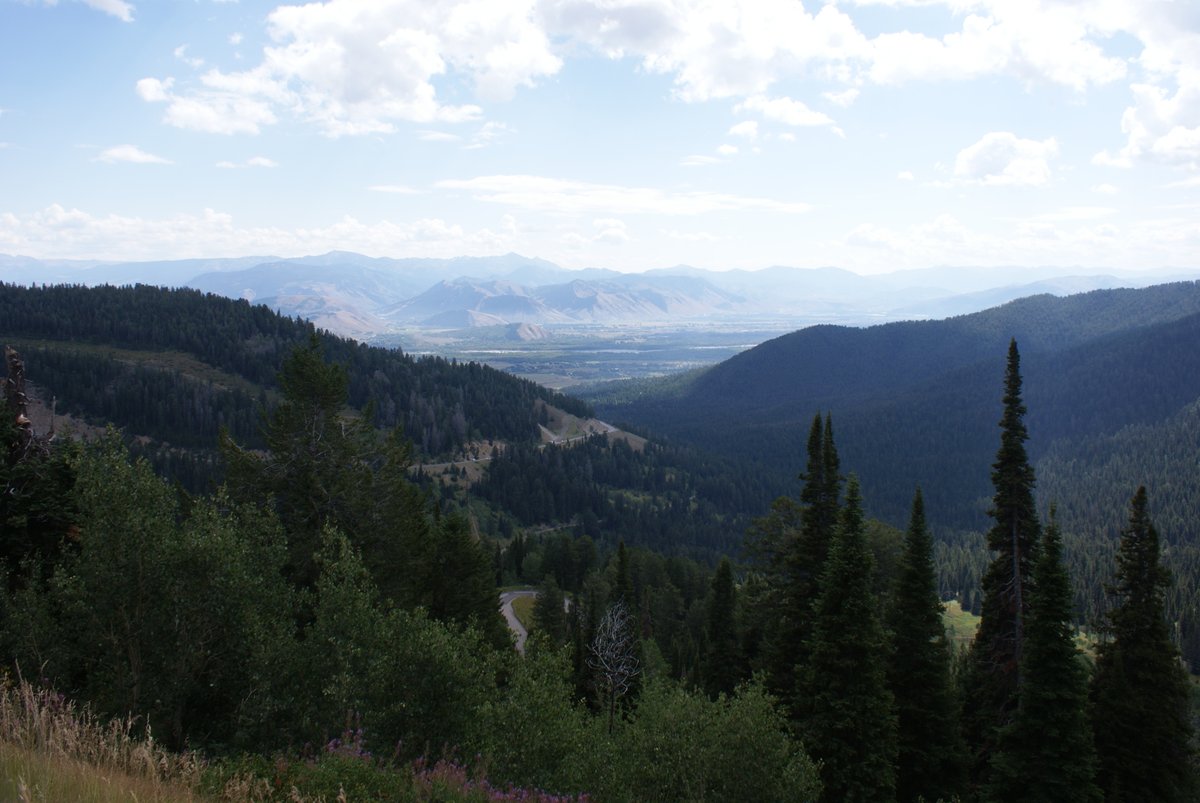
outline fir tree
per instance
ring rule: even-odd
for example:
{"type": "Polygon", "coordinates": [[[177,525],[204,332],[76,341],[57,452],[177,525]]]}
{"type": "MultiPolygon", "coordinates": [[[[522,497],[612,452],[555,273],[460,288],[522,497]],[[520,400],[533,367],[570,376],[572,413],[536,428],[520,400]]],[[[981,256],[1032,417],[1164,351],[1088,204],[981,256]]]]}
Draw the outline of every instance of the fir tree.
{"type": "Polygon", "coordinates": [[[965,752],[959,732],[958,705],[951,678],[951,654],[942,619],[943,607],[937,594],[935,567],[932,558],[932,540],[926,524],[923,497],[919,488],[915,494],[888,621],[892,636],[892,653],[888,679],[896,700],[898,731],[897,799],[903,801],[949,799],[962,792],[965,784],[965,752]]]}
{"type": "Polygon", "coordinates": [[[893,696],[886,683],[886,645],[871,584],[873,560],[866,546],[858,483],[854,476],[849,479],[845,508],[822,575],[808,650],[808,662],[801,679],[805,712],[801,729],[814,759],[822,761],[823,801],[874,802],[895,797],[896,725],[893,696]]]}
{"type": "Polygon", "coordinates": [[[838,524],[841,478],[838,473],[839,461],[833,438],[831,419],[817,414],[812,423],[808,440],[806,470],[800,477],[803,483],[800,496],[799,529],[795,529],[796,510],[794,505],[777,504],[772,512],[780,521],[764,525],[764,530],[779,525],[775,543],[781,592],[778,597],[779,609],[768,652],[772,690],[788,703],[794,717],[799,709],[796,685],[797,667],[806,663],[806,647],[811,635],[813,606],[820,592],[820,580],[838,524]]]}
{"type": "Polygon", "coordinates": [[[631,611],[635,602],[630,577],[630,571],[628,553],[623,539],[618,543],[617,562],[617,574],[614,601],[623,602],[631,611]]]}
{"type": "Polygon", "coordinates": [[[706,614],[706,649],[703,669],[705,690],[714,697],[720,693],[731,694],[740,676],[739,642],[734,620],[735,594],[731,565],[728,558],[723,558],[713,579],[706,614]]]}
{"type": "Polygon", "coordinates": [[[564,643],[570,634],[570,622],[567,614],[564,596],[552,574],[547,574],[537,594],[533,608],[534,630],[544,634],[556,645],[564,643]]]}
{"type": "Polygon", "coordinates": [[[1097,779],[1107,801],[1195,801],[1196,788],[1191,761],[1188,682],[1170,635],[1164,613],[1164,596],[1171,579],[1160,561],[1159,536],[1147,512],[1147,493],[1141,486],[1133,498],[1128,526],[1122,531],[1114,585],[1108,589],[1113,605],[1106,624],[1107,641],[1100,645],[1091,692],[1095,738],[1100,768],[1097,779]]]}
{"type": "Polygon", "coordinates": [[[972,775],[975,783],[985,783],[988,767],[998,731],[1010,722],[1017,706],[1025,619],[1028,613],[1032,565],[1041,530],[1033,500],[1035,477],[1023,443],[1029,438],[1023,419],[1026,410],[1021,395],[1020,356],[1015,340],[1010,343],[1007,363],[1000,446],[991,474],[995,491],[989,515],[996,521],[987,536],[989,548],[997,554],[982,578],[982,620],[972,648],[965,680],[964,729],[973,756],[972,775]]]}
{"type": "Polygon", "coordinates": [[[1087,717],[1087,673],[1073,639],[1071,582],[1062,561],[1062,543],[1053,508],[1034,569],[1026,624],[1018,707],[1013,722],[1001,731],[993,758],[987,798],[994,801],[1028,801],[1032,803],[1073,803],[1099,800],[1099,790],[1094,783],[1096,764],[1090,724],[1087,717]]]}

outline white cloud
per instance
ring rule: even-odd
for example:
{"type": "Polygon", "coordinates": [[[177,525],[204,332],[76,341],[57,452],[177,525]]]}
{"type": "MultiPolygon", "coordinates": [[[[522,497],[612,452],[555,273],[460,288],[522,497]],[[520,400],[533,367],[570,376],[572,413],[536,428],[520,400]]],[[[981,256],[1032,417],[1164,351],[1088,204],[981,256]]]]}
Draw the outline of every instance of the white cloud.
{"type": "Polygon", "coordinates": [[[1166,188],[1189,188],[1200,187],[1200,175],[1196,175],[1188,178],[1166,184],[1166,188]]]}
{"type": "Polygon", "coordinates": [[[822,97],[834,104],[841,107],[846,108],[853,104],[859,95],[861,90],[855,88],[849,88],[839,92],[826,92],[822,93],[822,97]]]}
{"type": "Polygon", "coordinates": [[[738,153],[738,147],[730,144],[722,144],[717,148],[717,152],[723,156],[731,156],[738,153]]]}
{"type": "Polygon", "coordinates": [[[131,4],[122,0],[82,0],[87,6],[115,17],[125,22],[132,22],[135,7],[131,4]]]}
{"type": "Polygon", "coordinates": [[[992,132],[985,135],[977,142],[959,152],[955,160],[954,173],[957,178],[966,182],[993,185],[1033,186],[1046,184],[1051,174],[1050,161],[1058,154],[1058,143],[1053,137],[1040,141],[1019,138],[1009,132],[992,132]]]}
{"type": "Polygon", "coordinates": [[[261,126],[276,123],[276,118],[268,103],[249,94],[220,91],[195,92],[189,95],[181,95],[174,92],[174,79],[143,78],[136,83],[136,90],[140,97],[147,102],[168,104],[162,121],[179,128],[225,134],[258,134],[261,126]]]}
{"type": "Polygon", "coordinates": [[[266,157],[258,156],[248,158],[244,163],[236,163],[229,161],[221,161],[215,164],[219,168],[229,169],[238,168],[273,168],[278,167],[278,163],[266,157]]]}
{"type": "Polygon", "coordinates": [[[630,238],[623,221],[612,218],[593,219],[593,227],[598,230],[593,240],[597,242],[612,244],[622,244],[628,242],[630,238]]]}
{"type": "Polygon", "coordinates": [[[1045,213],[1037,216],[1037,220],[1054,222],[1067,221],[1083,221],[1109,217],[1115,214],[1116,210],[1110,207],[1086,206],[1072,206],[1062,208],[1053,212],[1045,213]]]}
{"type": "Polygon", "coordinates": [[[172,54],[177,58],[192,68],[197,69],[203,66],[205,62],[204,58],[192,57],[187,56],[187,50],[189,45],[185,43],[175,48],[172,54]]]}
{"type": "Polygon", "coordinates": [[[758,125],[757,121],[744,121],[734,125],[729,129],[728,134],[741,137],[750,140],[756,139],[758,135],[758,125]]]}
{"type": "Polygon", "coordinates": [[[655,188],[597,184],[526,175],[493,175],[464,180],[443,180],[435,185],[441,189],[465,191],[478,200],[558,214],[642,214],[691,215],[734,210],[754,210],[793,214],[806,212],[811,208],[808,204],[701,191],[669,192],[655,188]]]}
{"type": "Polygon", "coordinates": [[[681,159],[680,166],[693,167],[706,166],[722,162],[719,158],[708,155],[690,155],[681,159]]]}
{"type": "Polygon", "coordinates": [[[0,211],[0,252],[28,254],[39,258],[80,258],[126,260],[175,259],[188,255],[215,257],[265,253],[289,257],[344,249],[375,256],[451,257],[465,255],[489,255],[518,249],[528,244],[514,240],[518,233],[508,219],[496,228],[468,229],[440,218],[426,218],[400,222],[385,220],[364,222],[348,216],[325,225],[299,228],[242,226],[229,214],[205,208],[201,214],[182,214],[159,218],[94,214],[56,204],[26,216],[0,211]]]}
{"type": "Polygon", "coordinates": [[[1052,264],[1141,269],[1148,265],[1193,265],[1200,261],[1200,217],[1193,215],[1114,222],[1102,209],[1085,207],[1009,221],[999,232],[985,231],[966,225],[952,215],[942,214],[929,221],[906,227],[893,227],[864,223],[852,229],[841,243],[844,263],[877,270],[945,264],[968,266],[995,266],[1000,253],[1006,263],[1033,265],[1052,264]]]}
{"type": "Polygon", "coordinates": [[[242,33],[236,32],[229,35],[228,40],[229,44],[236,47],[242,43],[244,38],[242,33]]]}
{"type": "Polygon", "coordinates": [[[142,164],[171,164],[171,160],[145,152],[133,145],[126,144],[108,148],[102,151],[95,160],[109,163],[123,162],[142,164]]]}
{"type": "Polygon", "coordinates": [[[965,80],[987,75],[1008,75],[1023,81],[1045,81],[1082,91],[1090,86],[1110,83],[1125,76],[1127,68],[1124,60],[1105,54],[1102,43],[1115,32],[1096,3],[1061,3],[1054,0],[981,0],[977,2],[947,2],[952,12],[963,16],[962,28],[939,38],[909,31],[883,33],[871,41],[871,61],[868,74],[872,81],[887,85],[919,80],[965,80]]]}
{"type": "Polygon", "coordinates": [[[673,75],[676,95],[687,102],[746,96],[763,93],[783,75],[797,75],[809,69],[833,74],[869,53],[868,42],[845,13],[833,5],[824,5],[815,15],[793,0],[746,0],[723,2],[700,0],[540,0],[539,12],[548,32],[581,43],[610,58],[635,58],[649,72],[673,75]]]}
{"type": "Polygon", "coordinates": [[[417,138],[423,141],[438,142],[455,142],[459,141],[463,138],[456,134],[433,130],[422,130],[415,133],[417,138]]]}
{"type": "Polygon", "coordinates": [[[330,0],[302,5],[280,5],[267,16],[267,28],[272,44],[263,49],[261,64],[242,72],[209,71],[202,79],[202,87],[180,92],[172,101],[178,112],[167,117],[172,124],[225,133],[256,130],[282,110],[313,123],[330,136],[392,132],[397,121],[425,123],[460,122],[479,119],[483,111],[475,104],[448,105],[440,100],[434,81],[450,75],[470,80],[478,97],[489,100],[507,99],[517,90],[561,69],[546,32],[533,22],[534,0],[498,3],[487,0],[463,0],[457,3],[429,3],[422,0],[392,0],[364,3],[353,0],[330,0]],[[223,126],[207,111],[239,115],[239,123],[223,126]]]}
{"type": "Polygon", "coordinates": [[[370,191],[385,193],[410,195],[419,193],[419,190],[403,185],[389,184],[384,185],[373,185],[366,188],[370,191]]]}
{"type": "Polygon", "coordinates": [[[761,114],[767,119],[798,127],[815,126],[834,126],[834,121],[826,114],[812,110],[805,103],[786,97],[769,98],[759,95],[748,98],[735,107],[735,111],[755,111],[761,114]]]}
{"type": "Polygon", "coordinates": [[[659,233],[671,239],[687,242],[717,242],[719,238],[708,232],[688,232],[671,229],[660,229],[659,233]]]}
{"type": "Polygon", "coordinates": [[[897,180],[908,181],[913,181],[915,177],[912,171],[900,171],[897,175],[897,180]]]}
{"type": "Polygon", "coordinates": [[[486,147],[495,141],[515,131],[504,123],[493,121],[488,121],[473,135],[470,144],[464,146],[468,149],[477,149],[486,147]]]}
{"type": "MultiPolygon", "coordinates": [[[[802,4],[789,0],[539,0],[541,19],[550,35],[584,45],[609,58],[637,58],[645,70],[673,76],[677,96],[687,101],[753,97],[788,78],[813,77],[847,85],[867,81],[890,86],[915,81],[957,81],[992,75],[1010,76],[1024,83],[1045,82],[1082,90],[1121,79],[1129,71],[1125,59],[1105,53],[1106,44],[1120,31],[1132,32],[1145,42],[1146,16],[1166,20],[1180,12],[1165,0],[1135,3],[1131,0],[939,0],[886,3],[897,6],[943,6],[953,18],[961,19],[958,29],[937,37],[902,29],[868,37],[858,27],[847,6],[877,4],[869,0],[802,4]]],[[[822,93],[827,101],[845,107],[855,102],[857,87],[822,93]]]]}
{"type": "Polygon", "coordinates": [[[153,78],[143,78],[136,83],[136,91],[142,99],[148,102],[163,102],[170,100],[170,91],[174,83],[174,78],[167,78],[166,81],[153,78]]]}
{"type": "Polygon", "coordinates": [[[1163,86],[1139,83],[1132,86],[1133,104],[1125,110],[1121,122],[1121,130],[1126,136],[1126,145],[1117,152],[1101,151],[1092,158],[1095,164],[1128,168],[1138,161],[1150,161],[1179,166],[1200,167],[1200,53],[1195,67],[1181,70],[1176,78],[1180,82],[1174,94],[1163,86]]]}
{"type": "Polygon", "coordinates": [[[1111,195],[1117,194],[1119,190],[1116,186],[1108,183],[1102,183],[1092,187],[1091,191],[1098,194],[1111,195]]]}

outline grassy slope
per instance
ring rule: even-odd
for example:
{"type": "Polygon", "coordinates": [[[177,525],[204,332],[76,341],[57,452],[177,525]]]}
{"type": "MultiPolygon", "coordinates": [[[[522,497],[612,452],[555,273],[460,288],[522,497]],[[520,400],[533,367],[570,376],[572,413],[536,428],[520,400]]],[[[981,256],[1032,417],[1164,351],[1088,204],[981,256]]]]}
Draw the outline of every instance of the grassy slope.
{"type": "Polygon", "coordinates": [[[516,597],[513,601],[513,612],[528,632],[533,627],[533,610],[535,601],[535,597],[531,596],[516,597]]]}
{"type": "Polygon", "coordinates": [[[0,742],[0,800],[25,802],[85,801],[99,803],[139,801],[143,803],[175,803],[179,801],[196,801],[201,799],[186,785],[95,766],[80,760],[21,747],[0,742]]]}

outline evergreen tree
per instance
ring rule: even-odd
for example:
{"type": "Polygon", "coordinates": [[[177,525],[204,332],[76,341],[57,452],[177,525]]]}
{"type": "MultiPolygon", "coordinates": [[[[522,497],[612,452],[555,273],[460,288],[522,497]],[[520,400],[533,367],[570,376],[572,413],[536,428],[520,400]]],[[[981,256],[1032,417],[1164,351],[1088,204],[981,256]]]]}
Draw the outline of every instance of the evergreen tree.
{"type": "Polygon", "coordinates": [[[810,639],[814,604],[820,593],[820,580],[838,524],[841,478],[838,473],[839,459],[834,445],[831,419],[817,414],[812,423],[808,440],[806,470],[800,476],[802,487],[798,506],[791,500],[777,500],[770,515],[755,525],[764,542],[758,547],[766,553],[773,591],[762,600],[770,609],[765,619],[766,659],[770,687],[789,707],[794,718],[799,714],[797,667],[805,665],[807,644],[810,639]]]}
{"type": "Polygon", "coordinates": [[[1026,409],[1021,396],[1022,384],[1019,353],[1014,339],[1008,350],[1000,445],[991,475],[995,491],[989,515],[996,521],[987,536],[988,547],[996,553],[981,581],[983,597],[981,623],[972,647],[965,680],[964,729],[972,755],[972,780],[984,784],[998,731],[1010,722],[1017,706],[1025,619],[1028,612],[1032,565],[1041,530],[1033,499],[1035,477],[1023,443],[1029,438],[1023,419],[1026,409]]]}
{"type": "Polygon", "coordinates": [[[1026,624],[1018,707],[1012,723],[1001,731],[992,760],[991,777],[986,797],[990,800],[1062,803],[1097,801],[1100,793],[1094,782],[1096,764],[1090,724],[1087,717],[1087,673],[1073,639],[1071,582],[1062,561],[1061,535],[1052,508],[1050,525],[1045,530],[1034,572],[1026,624]]]}
{"type": "Polygon", "coordinates": [[[1099,648],[1092,688],[1093,722],[1099,764],[1098,781],[1107,801],[1193,801],[1197,790],[1193,773],[1188,683],[1164,616],[1164,596],[1171,579],[1160,561],[1159,536],[1148,515],[1146,489],[1140,486],[1133,498],[1128,526],[1121,533],[1115,582],[1108,590],[1113,604],[1106,623],[1106,640],[1099,648]]]}
{"type": "Polygon", "coordinates": [[[547,574],[537,594],[533,608],[534,629],[548,637],[556,646],[563,643],[568,639],[570,623],[567,615],[564,596],[552,574],[547,574]]]}
{"type": "Polygon", "coordinates": [[[965,783],[965,751],[959,731],[957,699],[952,685],[950,649],[942,619],[943,607],[937,594],[935,569],[932,557],[932,539],[927,527],[922,492],[918,489],[914,495],[911,517],[888,618],[892,639],[892,653],[889,668],[889,683],[896,700],[898,731],[897,800],[904,801],[949,799],[962,793],[965,783]]]}
{"type": "Polygon", "coordinates": [[[439,517],[427,557],[430,569],[420,602],[432,617],[464,627],[474,624],[489,642],[498,648],[511,647],[510,634],[498,607],[498,596],[488,550],[470,531],[468,523],[462,515],[455,514],[439,517]]]}
{"type": "Polygon", "coordinates": [[[865,541],[858,481],[851,475],[841,524],[832,543],[816,603],[807,664],[801,671],[804,711],[802,733],[814,759],[821,761],[822,801],[873,802],[894,798],[897,743],[894,698],[886,683],[886,644],[871,585],[873,562],[865,541]]]}
{"type": "Polygon", "coordinates": [[[614,602],[623,602],[631,611],[635,602],[630,578],[630,574],[628,553],[623,539],[618,543],[617,562],[617,575],[614,602]]]}
{"type": "Polygon", "coordinates": [[[373,455],[374,430],[361,418],[348,418],[341,414],[348,395],[348,376],[344,367],[324,362],[319,341],[314,333],[306,345],[295,349],[282,365],[277,378],[285,398],[270,414],[264,414],[264,434],[268,450],[266,456],[240,447],[225,433],[220,444],[227,465],[230,488],[244,502],[268,501],[284,526],[288,542],[288,576],[297,586],[310,588],[319,574],[315,560],[324,527],[333,525],[352,537],[365,528],[356,527],[355,516],[368,509],[363,492],[371,486],[372,469],[366,458],[373,455]]]}
{"type": "Polygon", "coordinates": [[[723,558],[713,579],[706,614],[706,647],[703,670],[705,691],[714,697],[720,694],[731,694],[740,676],[740,664],[739,643],[734,616],[736,600],[731,564],[728,558],[723,558]]]}

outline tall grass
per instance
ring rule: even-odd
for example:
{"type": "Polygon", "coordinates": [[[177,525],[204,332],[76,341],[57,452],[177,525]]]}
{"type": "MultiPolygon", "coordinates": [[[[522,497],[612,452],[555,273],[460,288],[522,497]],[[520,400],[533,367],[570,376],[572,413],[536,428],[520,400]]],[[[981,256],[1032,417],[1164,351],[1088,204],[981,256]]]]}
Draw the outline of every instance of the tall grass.
{"type": "Polygon", "coordinates": [[[196,755],[170,753],[155,742],[148,726],[139,729],[133,717],[104,722],[89,710],[79,708],[61,694],[6,676],[0,679],[0,798],[28,803],[35,801],[135,801],[150,803],[200,800],[193,792],[204,766],[196,755]]]}
{"type": "Polygon", "coordinates": [[[361,749],[362,730],[331,742],[316,761],[245,755],[229,764],[207,764],[197,753],[173,754],[156,743],[148,726],[139,726],[135,717],[106,721],[57,692],[0,674],[0,801],[26,803],[198,803],[205,800],[263,803],[344,803],[378,800],[450,803],[489,803],[519,800],[534,803],[575,803],[587,797],[557,796],[535,790],[494,787],[480,775],[470,775],[465,768],[442,760],[429,767],[424,762],[398,768],[380,765],[361,749]]]}

